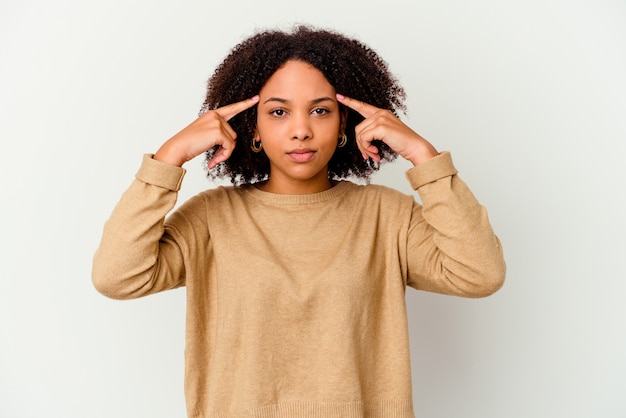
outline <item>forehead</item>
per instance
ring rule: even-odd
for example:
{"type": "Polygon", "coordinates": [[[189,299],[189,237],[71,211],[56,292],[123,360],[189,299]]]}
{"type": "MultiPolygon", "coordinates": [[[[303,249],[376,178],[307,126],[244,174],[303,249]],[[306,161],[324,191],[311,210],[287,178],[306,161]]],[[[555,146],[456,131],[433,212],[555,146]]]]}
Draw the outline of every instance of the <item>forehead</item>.
{"type": "Polygon", "coordinates": [[[287,62],[282,66],[271,76],[263,87],[260,92],[262,96],[266,94],[272,95],[291,96],[314,95],[322,94],[327,95],[334,95],[334,88],[319,70],[310,64],[302,61],[291,60],[287,62]]]}

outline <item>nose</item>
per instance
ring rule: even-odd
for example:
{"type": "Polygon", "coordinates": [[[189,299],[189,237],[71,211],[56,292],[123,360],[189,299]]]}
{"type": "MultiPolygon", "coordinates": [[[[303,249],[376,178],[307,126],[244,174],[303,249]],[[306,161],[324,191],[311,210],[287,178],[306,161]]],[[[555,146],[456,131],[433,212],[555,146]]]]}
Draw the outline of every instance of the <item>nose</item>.
{"type": "Polygon", "coordinates": [[[303,112],[298,112],[292,115],[292,139],[303,141],[309,139],[313,136],[308,112],[302,113],[303,112]]]}

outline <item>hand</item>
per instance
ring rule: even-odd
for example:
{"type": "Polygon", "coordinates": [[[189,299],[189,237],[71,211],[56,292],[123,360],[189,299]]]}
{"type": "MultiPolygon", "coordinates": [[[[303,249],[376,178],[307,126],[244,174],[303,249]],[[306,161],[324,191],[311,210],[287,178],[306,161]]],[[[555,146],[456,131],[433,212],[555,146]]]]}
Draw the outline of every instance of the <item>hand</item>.
{"type": "Polygon", "coordinates": [[[387,144],[390,148],[406,159],[417,165],[424,162],[438,154],[437,150],[429,142],[407,126],[390,111],[378,108],[367,103],[337,94],[337,100],[344,105],[354,110],[366,119],[355,127],[357,146],[363,155],[364,159],[371,158],[376,162],[380,162],[380,158],[378,148],[372,144],[372,140],[380,140],[387,144]]]}
{"type": "Polygon", "coordinates": [[[228,123],[231,118],[258,103],[258,95],[251,98],[208,111],[199,117],[193,122],[164,143],[152,158],[172,165],[181,166],[198,155],[219,144],[219,148],[208,163],[209,170],[229,158],[236,144],[236,133],[228,123]]]}

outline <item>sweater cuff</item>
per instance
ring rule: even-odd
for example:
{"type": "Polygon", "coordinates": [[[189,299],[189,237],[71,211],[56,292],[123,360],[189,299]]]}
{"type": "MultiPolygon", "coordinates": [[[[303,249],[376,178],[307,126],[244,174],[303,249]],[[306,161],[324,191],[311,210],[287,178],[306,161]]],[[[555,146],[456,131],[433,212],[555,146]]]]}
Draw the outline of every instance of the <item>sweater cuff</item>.
{"type": "Polygon", "coordinates": [[[423,163],[410,169],[406,172],[406,176],[413,189],[416,190],[425,185],[446,177],[456,175],[458,172],[452,161],[451,154],[447,151],[445,151],[423,163]]]}
{"type": "Polygon", "coordinates": [[[179,191],[186,171],[185,169],[152,159],[154,154],[145,154],[143,157],[142,163],[136,175],[136,179],[148,184],[174,191],[179,191]]]}

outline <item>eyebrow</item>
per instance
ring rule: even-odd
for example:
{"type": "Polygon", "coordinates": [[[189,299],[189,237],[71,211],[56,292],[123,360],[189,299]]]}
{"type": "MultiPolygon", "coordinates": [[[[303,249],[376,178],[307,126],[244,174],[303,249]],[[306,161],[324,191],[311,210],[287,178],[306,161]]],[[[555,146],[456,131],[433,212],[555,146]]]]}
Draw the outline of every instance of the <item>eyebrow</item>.
{"type": "MultiPolygon", "coordinates": [[[[289,102],[291,101],[283,98],[275,97],[271,97],[266,100],[262,103],[264,104],[269,102],[273,102],[273,101],[285,104],[291,103],[289,102]]],[[[321,102],[328,101],[333,101],[335,100],[330,97],[321,97],[311,101],[311,104],[317,104],[321,102]]]]}

